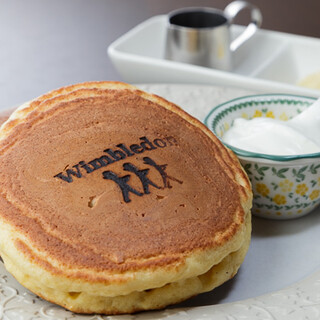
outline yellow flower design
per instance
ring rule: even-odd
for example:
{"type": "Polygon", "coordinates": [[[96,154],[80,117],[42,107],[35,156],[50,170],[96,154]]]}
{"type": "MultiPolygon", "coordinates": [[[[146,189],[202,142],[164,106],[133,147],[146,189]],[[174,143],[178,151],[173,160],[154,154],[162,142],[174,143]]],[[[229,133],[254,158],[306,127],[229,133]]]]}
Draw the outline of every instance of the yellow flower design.
{"type": "Polygon", "coordinates": [[[284,111],[279,117],[279,119],[283,121],[287,121],[288,119],[288,117],[284,111]]]}
{"type": "Polygon", "coordinates": [[[320,194],[320,190],[316,189],[318,190],[313,190],[309,196],[310,199],[313,200],[314,200],[319,197],[320,194]]]}
{"type": "Polygon", "coordinates": [[[271,118],[275,119],[273,118],[275,118],[273,111],[269,111],[266,113],[266,117],[271,118]]]}
{"type": "Polygon", "coordinates": [[[255,110],[255,112],[253,116],[253,118],[260,117],[262,117],[262,111],[258,110],[255,110]]]}
{"type": "Polygon", "coordinates": [[[286,197],[280,194],[276,194],[273,199],[274,202],[279,205],[282,205],[287,203],[286,198],[286,197]]]}
{"type": "Polygon", "coordinates": [[[302,195],[300,196],[304,196],[307,193],[308,189],[309,188],[305,185],[307,184],[298,184],[295,191],[296,193],[302,195]]]}
{"type": "Polygon", "coordinates": [[[242,118],[247,119],[249,118],[248,114],[244,112],[241,114],[241,116],[242,118]]]}
{"type": "Polygon", "coordinates": [[[229,123],[224,123],[224,128],[226,132],[230,127],[229,123]]]}
{"type": "Polygon", "coordinates": [[[256,187],[256,191],[260,194],[265,197],[269,194],[270,190],[269,189],[265,184],[261,183],[257,183],[256,187]]]}
{"type": "Polygon", "coordinates": [[[317,180],[319,187],[320,185],[320,176],[317,180]]]}
{"type": "Polygon", "coordinates": [[[291,191],[293,186],[293,182],[289,181],[291,180],[286,179],[282,181],[279,184],[280,189],[284,192],[289,192],[291,191]]]}

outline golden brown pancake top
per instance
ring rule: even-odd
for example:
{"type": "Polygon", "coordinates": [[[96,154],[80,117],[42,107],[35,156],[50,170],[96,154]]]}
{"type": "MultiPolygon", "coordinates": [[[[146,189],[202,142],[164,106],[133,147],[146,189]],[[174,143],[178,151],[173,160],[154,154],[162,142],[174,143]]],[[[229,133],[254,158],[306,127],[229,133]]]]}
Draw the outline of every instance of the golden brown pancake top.
{"type": "MultiPolygon", "coordinates": [[[[196,121],[175,106],[155,97],[153,102],[138,91],[88,89],[79,91],[67,98],[56,97],[43,101],[41,105],[50,107],[36,109],[27,116],[25,121],[13,127],[9,135],[1,142],[0,173],[1,192],[0,203],[0,214],[28,239],[39,251],[63,264],[98,270],[122,271],[155,265],[167,265],[194,250],[201,250],[219,245],[232,236],[243,222],[244,213],[240,201],[245,195],[244,188],[235,181],[235,174],[247,181],[234,156],[229,152],[196,121]]],[[[32,255],[32,251],[22,239],[16,243],[24,253],[32,255]]]]}

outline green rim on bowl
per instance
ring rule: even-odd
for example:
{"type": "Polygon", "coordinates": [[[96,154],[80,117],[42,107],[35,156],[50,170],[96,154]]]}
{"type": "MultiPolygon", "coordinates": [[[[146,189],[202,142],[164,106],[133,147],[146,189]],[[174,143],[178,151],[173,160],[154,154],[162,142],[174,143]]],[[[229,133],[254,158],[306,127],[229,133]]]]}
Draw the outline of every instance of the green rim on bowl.
{"type": "Polygon", "coordinates": [[[235,152],[238,156],[254,158],[260,158],[275,161],[291,161],[295,160],[320,157],[320,152],[295,156],[295,155],[282,156],[251,152],[237,148],[228,144],[223,141],[216,130],[216,127],[220,120],[222,119],[231,112],[240,109],[251,108],[255,106],[264,105],[267,107],[268,104],[285,104],[295,106],[310,106],[317,98],[287,94],[259,94],[255,95],[245,96],[231,100],[214,107],[206,117],[204,121],[205,125],[220,139],[222,143],[235,152]]]}

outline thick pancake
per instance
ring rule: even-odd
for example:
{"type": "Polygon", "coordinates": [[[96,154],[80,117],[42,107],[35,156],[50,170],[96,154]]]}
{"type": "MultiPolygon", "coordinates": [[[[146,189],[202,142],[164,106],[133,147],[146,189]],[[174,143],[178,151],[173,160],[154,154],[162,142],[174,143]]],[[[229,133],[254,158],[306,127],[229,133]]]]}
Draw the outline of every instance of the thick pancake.
{"type": "Polygon", "coordinates": [[[109,314],[130,313],[143,310],[159,309],[171,304],[177,303],[201,293],[209,291],[235,276],[247,252],[250,243],[251,227],[251,216],[248,215],[246,225],[246,237],[241,247],[236,251],[229,254],[220,262],[212,267],[206,272],[197,276],[166,284],[162,287],[141,291],[134,291],[126,295],[120,295],[115,297],[101,296],[101,291],[91,292],[89,293],[85,291],[70,292],[44,286],[39,280],[29,276],[24,270],[13,265],[11,267],[11,261],[7,260],[8,267],[12,270],[16,277],[22,284],[36,292],[42,297],[74,311],[80,313],[105,313],[109,314]]]}
{"type": "MultiPolygon", "coordinates": [[[[174,105],[159,97],[145,93],[125,84],[110,82],[78,84],[54,91],[22,106],[9,119],[2,127],[0,133],[0,195],[0,252],[8,269],[23,284],[36,293],[71,310],[87,312],[120,313],[162,307],[169,303],[174,303],[205,290],[172,294],[176,297],[161,303],[161,294],[157,304],[153,302],[142,308],[137,292],[167,286],[171,283],[180,283],[204,274],[236,251],[246,252],[250,232],[248,215],[251,205],[251,194],[249,182],[233,153],[226,149],[213,134],[199,122],[174,105]],[[84,304],[82,297],[86,295],[102,301],[99,307],[92,309],[93,303],[84,304]],[[134,296],[133,300],[127,297],[127,307],[118,301],[119,296],[134,296]],[[72,302],[61,303],[67,293],[72,302]]],[[[243,252],[240,258],[231,259],[237,270],[244,257],[243,252]]]]}

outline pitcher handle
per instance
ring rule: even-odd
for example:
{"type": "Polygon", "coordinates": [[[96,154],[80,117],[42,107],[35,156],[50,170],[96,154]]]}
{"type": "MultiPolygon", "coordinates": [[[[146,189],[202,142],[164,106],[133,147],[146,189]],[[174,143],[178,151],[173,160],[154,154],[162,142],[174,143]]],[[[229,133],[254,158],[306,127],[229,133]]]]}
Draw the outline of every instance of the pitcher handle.
{"type": "Polygon", "coordinates": [[[226,14],[231,24],[239,12],[247,8],[251,11],[251,21],[244,31],[235,39],[231,42],[230,46],[230,50],[233,51],[237,50],[241,45],[254,35],[254,34],[261,25],[262,23],[262,15],[260,10],[254,5],[246,1],[238,0],[240,1],[235,1],[229,4],[224,10],[225,16],[226,14]]]}

